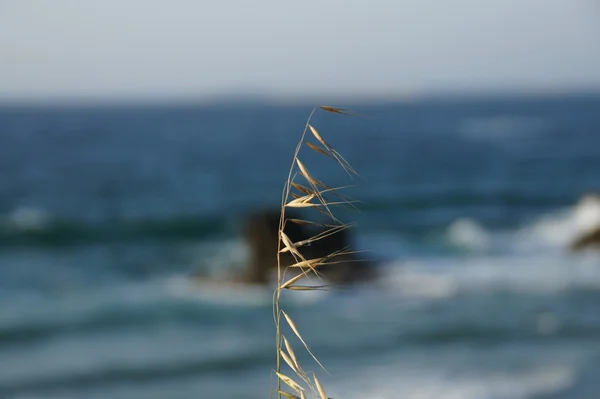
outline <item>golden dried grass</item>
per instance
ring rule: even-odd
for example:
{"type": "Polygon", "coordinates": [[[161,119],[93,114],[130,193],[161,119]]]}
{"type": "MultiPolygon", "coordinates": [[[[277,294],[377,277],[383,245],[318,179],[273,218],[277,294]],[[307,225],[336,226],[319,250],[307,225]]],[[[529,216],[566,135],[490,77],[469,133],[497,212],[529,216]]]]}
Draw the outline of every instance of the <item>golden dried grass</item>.
{"type": "MultiPolygon", "coordinates": [[[[303,249],[317,241],[354,226],[340,221],[333,212],[333,208],[347,206],[354,208],[354,201],[340,192],[350,186],[331,187],[315,177],[300,158],[300,152],[304,144],[308,149],[334,160],[350,177],[359,176],[346,159],[325,140],[322,135],[311,123],[316,107],[310,114],[300,140],[297,145],[282,196],[281,213],[279,228],[277,286],[273,299],[273,311],[276,327],[277,366],[275,372],[278,378],[276,391],[278,398],[305,399],[308,391],[315,398],[328,399],[325,390],[316,375],[311,379],[301,365],[291,344],[282,332],[286,325],[301,343],[303,348],[322,369],[326,371],[301,334],[295,322],[281,307],[281,295],[284,290],[293,291],[310,291],[327,289],[328,285],[314,285],[298,284],[302,279],[309,279],[310,273],[321,279],[318,267],[339,263],[335,258],[356,253],[345,248],[323,256],[306,259],[302,253],[303,249]],[[287,222],[303,225],[314,225],[326,229],[308,239],[294,242],[283,231],[287,222]],[[330,222],[323,223],[302,219],[286,219],[286,208],[304,208],[313,209],[327,216],[330,222]],[[296,262],[284,268],[280,255],[289,252],[296,262]],[[298,378],[294,379],[281,373],[282,360],[298,378]],[[289,269],[296,270],[297,274],[289,279],[285,275],[289,269]],[[308,141],[306,136],[309,131],[319,144],[308,141]],[[282,390],[282,382],[294,392],[282,390]],[[303,179],[305,184],[298,183],[297,179],[303,179]]],[[[336,114],[353,115],[346,110],[330,106],[320,106],[322,110],[336,114]]]]}

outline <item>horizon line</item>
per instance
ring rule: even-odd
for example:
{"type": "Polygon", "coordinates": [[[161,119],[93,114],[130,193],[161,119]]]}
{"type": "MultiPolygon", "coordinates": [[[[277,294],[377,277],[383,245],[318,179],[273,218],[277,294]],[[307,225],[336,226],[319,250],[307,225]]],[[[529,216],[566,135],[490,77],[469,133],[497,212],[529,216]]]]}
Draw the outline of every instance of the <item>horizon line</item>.
{"type": "Polygon", "coordinates": [[[529,98],[576,97],[600,96],[600,85],[583,88],[557,89],[552,88],[544,89],[466,90],[445,90],[381,94],[369,93],[346,94],[298,95],[291,94],[287,95],[261,92],[231,92],[201,96],[193,95],[96,96],[57,96],[0,98],[0,107],[85,107],[108,106],[172,106],[199,105],[204,106],[229,104],[266,105],[298,105],[310,103],[358,103],[362,104],[377,103],[405,103],[441,100],[498,99],[515,97],[529,98]]]}

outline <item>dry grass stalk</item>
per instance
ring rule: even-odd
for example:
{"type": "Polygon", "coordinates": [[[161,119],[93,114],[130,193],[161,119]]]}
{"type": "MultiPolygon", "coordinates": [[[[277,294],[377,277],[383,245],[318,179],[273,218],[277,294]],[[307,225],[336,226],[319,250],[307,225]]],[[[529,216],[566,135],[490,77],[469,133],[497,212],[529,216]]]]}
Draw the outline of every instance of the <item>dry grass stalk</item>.
{"type": "MultiPolygon", "coordinates": [[[[304,145],[311,150],[334,160],[351,177],[358,175],[345,158],[331,146],[311,123],[316,108],[312,110],[300,140],[297,145],[282,196],[278,251],[277,255],[278,263],[277,277],[278,285],[273,297],[273,311],[276,326],[277,344],[277,394],[279,399],[283,397],[291,399],[306,399],[309,391],[314,398],[327,399],[323,386],[315,375],[311,379],[300,364],[291,344],[282,332],[283,327],[282,316],[288,327],[302,344],[304,348],[320,367],[326,370],[312,351],[300,333],[298,328],[290,316],[280,308],[281,295],[284,290],[295,291],[310,291],[327,289],[327,285],[315,285],[297,284],[303,279],[309,280],[312,274],[321,280],[319,267],[339,263],[335,258],[354,253],[346,248],[318,258],[306,258],[301,254],[305,247],[319,240],[353,226],[342,222],[334,215],[333,208],[347,206],[354,208],[354,201],[340,193],[346,186],[333,188],[314,177],[299,156],[304,145]],[[326,229],[307,240],[294,242],[283,232],[287,222],[303,225],[314,225],[326,229]],[[313,209],[328,217],[329,223],[324,224],[304,219],[286,219],[286,208],[304,208],[313,209]],[[280,255],[288,251],[295,258],[295,263],[283,268],[280,255]],[[282,361],[286,363],[297,378],[295,380],[281,372],[282,361]],[[309,130],[318,143],[309,142],[306,137],[309,130]],[[296,270],[295,275],[289,278],[284,275],[290,270],[296,270]],[[282,390],[282,381],[292,392],[282,390]],[[304,184],[296,181],[301,178],[304,184]]],[[[351,115],[348,111],[330,106],[322,106],[321,109],[333,113],[351,115]]]]}
{"type": "Polygon", "coordinates": [[[279,390],[278,393],[279,394],[289,399],[301,399],[300,397],[292,394],[288,392],[279,390]]]}

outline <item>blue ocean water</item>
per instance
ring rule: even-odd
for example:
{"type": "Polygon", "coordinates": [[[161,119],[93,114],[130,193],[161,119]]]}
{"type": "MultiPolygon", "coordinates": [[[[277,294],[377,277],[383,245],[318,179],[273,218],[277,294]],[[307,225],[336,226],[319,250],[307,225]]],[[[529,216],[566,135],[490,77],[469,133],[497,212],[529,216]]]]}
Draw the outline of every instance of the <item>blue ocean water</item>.
{"type": "MultiPolygon", "coordinates": [[[[266,398],[273,385],[275,354],[270,290],[198,285],[189,277],[196,273],[220,273],[242,267],[248,250],[240,238],[240,223],[251,210],[278,205],[297,140],[314,105],[289,105],[224,103],[220,105],[0,107],[0,398],[266,398]]],[[[592,252],[571,253],[565,248],[589,223],[600,222],[600,211],[593,205],[575,206],[583,194],[600,190],[600,95],[568,95],[549,97],[449,98],[387,103],[349,104],[364,117],[351,117],[318,112],[312,122],[362,176],[350,193],[360,201],[360,212],[344,215],[357,222],[356,245],[383,260],[381,279],[361,288],[329,293],[295,293],[285,301],[288,310],[331,375],[321,377],[330,396],[337,398],[586,399],[600,396],[600,256],[592,252]]],[[[349,184],[347,176],[326,160],[314,158],[310,164],[318,177],[334,185],[349,184]]],[[[306,355],[302,363],[317,371],[306,355]]]]}

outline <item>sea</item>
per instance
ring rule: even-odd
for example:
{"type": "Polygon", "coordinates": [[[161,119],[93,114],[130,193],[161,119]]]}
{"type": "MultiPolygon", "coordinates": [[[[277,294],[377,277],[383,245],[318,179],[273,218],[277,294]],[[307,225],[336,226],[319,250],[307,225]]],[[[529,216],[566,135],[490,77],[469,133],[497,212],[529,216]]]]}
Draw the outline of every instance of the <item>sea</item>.
{"type": "MultiPolygon", "coordinates": [[[[317,374],[328,396],[339,399],[600,399],[600,255],[593,250],[569,251],[570,242],[600,223],[600,202],[588,194],[600,191],[600,94],[573,94],[425,97],[392,101],[354,100],[336,104],[251,101],[145,104],[4,105],[0,107],[0,399],[184,399],[193,398],[254,399],[274,397],[276,356],[271,288],[212,283],[212,278],[234,275],[244,269],[250,251],[242,234],[247,214],[259,209],[278,208],[297,143],[315,106],[330,105],[354,111],[353,116],[316,110],[310,122],[361,176],[351,178],[334,161],[305,147],[300,154],[311,174],[333,187],[351,185],[347,193],[357,201],[355,210],[340,209],[345,220],[354,223],[352,245],[377,260],[378,278],[353,287],[335,287],[328,291],[284,292],[281,304],[326,371],[311,359],[292,330],[283,328],[305,369],[317,374]]],[[[283,364],[282,373],[294,374],[283,364]]]]}

